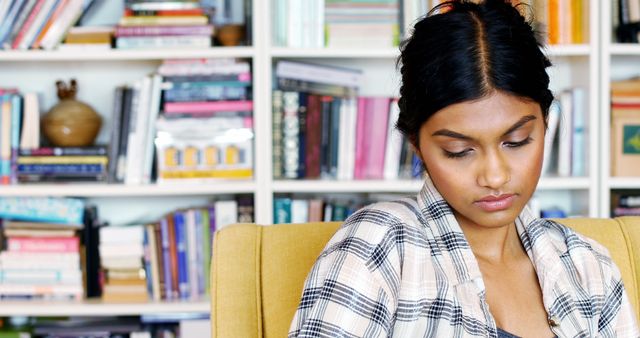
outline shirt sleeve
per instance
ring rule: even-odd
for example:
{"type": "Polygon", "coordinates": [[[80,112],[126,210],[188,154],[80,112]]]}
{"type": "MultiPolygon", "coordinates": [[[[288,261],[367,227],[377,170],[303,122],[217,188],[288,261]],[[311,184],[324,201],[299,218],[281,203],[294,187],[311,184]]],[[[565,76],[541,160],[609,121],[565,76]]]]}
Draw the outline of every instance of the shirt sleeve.
{"type": "Polygon", "coordinates": [[[301,301],[292,322],[288,337],[389,337],[395,311],[393,307],[395,302],[391,300],[379,276],[368,267],[366,260],[348,251],[336,250],[320,257],[312,269],[305,282],[301,301]]]}
{"type": "Polygon", "coordinates": [[[598,324],[598,329],[602,336],[619,338],[624,337],[640,337],[640,332],[638,329],[637,321],[635,312],[630,302],[622,280],[620,271],[612,260],[611,265],[612,272],[610,281],[607,284],[605,297],[603,306],[598,324]]]}

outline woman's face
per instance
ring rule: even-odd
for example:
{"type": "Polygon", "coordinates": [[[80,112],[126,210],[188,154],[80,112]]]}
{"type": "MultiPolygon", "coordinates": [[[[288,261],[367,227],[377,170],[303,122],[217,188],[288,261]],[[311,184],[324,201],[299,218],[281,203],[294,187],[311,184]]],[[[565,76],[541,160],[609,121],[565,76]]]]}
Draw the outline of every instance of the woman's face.
{"type": "Polygon", "coordinates": [[[512,224],[532,195],[539,179],[543,157],[545,126],[539,103],[495,91],[490,96],[474,101],[469,101],[448,106],[437,112],[423,124],[419,132],[419,151],[428,173],[437,189],[452,208],[457,219],[461,226],[499,227],[512,224]]]}

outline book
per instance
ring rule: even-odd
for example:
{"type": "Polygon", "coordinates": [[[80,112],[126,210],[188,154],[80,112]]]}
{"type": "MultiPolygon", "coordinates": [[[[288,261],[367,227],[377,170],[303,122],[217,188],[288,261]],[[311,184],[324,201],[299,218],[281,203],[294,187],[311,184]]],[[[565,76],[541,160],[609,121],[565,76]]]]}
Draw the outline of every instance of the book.
{"type": "Polygon", "coordinates": [[[61,157],[65,157],[71,161],[76,160],[70,156],[88,157],[92,158],[96,156],[102,156],[107,155],[107,147],[103,146],[94,146],[92,147],[43,147],[31,149],[19,149],[19,156],[25,157],[29,156],[38,157],[42,156],[45,157],[50,156],[61,157]]]}
{"type": "Polygon", "coordinates": [[[221,200],[214,203],[215,209],[216,229],[221,229],[227,226],[238,222],[238,205],[237,201],[233,200],[221,200]]]}
{"type": "Polygon", "coordinates": [[[42,38],[40,45],[41,48],[47,50],[51,50],[58,46],[58,44],[62,41],[64,36],[69,29],[71,27],[78,21],[84,9],[83,5],[83,1],[69,1],[65,6],[63,12],[59,15],[57,20],[52,24],[42,38]]]}
{"type": "Polygon", "coordinates": [[[561,116],[560,103],[556,100],[554,100],[551,105],[549,109],[548,115],[547,128],[545,134],[544,146],[543,163],[541,173],[544,176],[549,175],[551,169],[552,155],[556,152],[557,154],[557,149],[554,149],[554,141],[557,136],[557,132],[561,116]]]}
{"type": "Polygon", "coordinates": [[[299,92],[284,92],[283,95],[283,150],[283,176],[286,178],[297,178],[299,173],[299,131],[299,121],[298,114],[300,109],[299,92]]]}
{"type": "Polygon", "coordinates": [[[285,60],[280,60],[276,65],[275,75],[280,78],[329,84],[333,85],[356,88],[359,87],[362,80],[362,72],[354,69],[334,67],[296,62],[285,60]]]}
{"type": "Polygon", "coordinates": [[[20,142],[20,149],[22,150],[39,148],[40,144],[40,107],[38,94],[34,93],[25,93],[23,97],[23,121],[20,142]]]}
{"type": "Polygon", "coordinates": [[[560,101],[562,116],[560,123],[560,128],[558,132],[559,143],[558,158],[558,176],[570,176],[572,171],[572,164],[573,132],[573,125],[574,113],[572,92],[568,91],[565,91],[560,94],[560,101]]]}
{"type": "Polygon", "coordinates": [[[193,35],[181,35],[179,36],[130,36],[117,38],[115,45],[117,49],[134,49],[157,48],[205,48],[211,46],[211,36],[193,35]]]}
{"type": "Polygon", "coordinates": [[[7,250],[14,252],[31,252],[54,253],[75,252],[79,252],[79,237],[58,237],[40,238],[18,237],[11,237],[7,239],[7,250]]]}
{"type": "Polygon", "coordinates": [[[174,16],[125,16],[120,19],[119,25],[124,27],[131,26],[149,26],[153,25],[162,26],[175,26],[186,25],[191,26],[204,25],[208,24],[208,18],[205,16],[196,16],[190,15],[180,16],[176,15],[174,16]]]}
{"type": "Polygon", "coordinates": [[[398,99],[393,99],[390,104],[388,124],[387,123],[386,147],[384,155],[384,161],[383,178],[386,180],[391,180],[398,179],[399,171],[401,147],[402,147],[402,134],[397,130],[396,125],[400,111],[398,104],[398,99]]]}
{"type": "Polygon", "coordinates": [[[290,223],[304,223],[308,222],[309,218],[309,201],[302,199],[293,199],[290,206],[291,208],[291,218],[290,223]]]}
{"type": "Polygon", "coordinates": [[[195,26],[191,25],[187,26],[173,26],[169,25],[161,26],[142,26],[138,25],[136,26],[116,26],[114,35],[117,37],[134,36],[162,36],[185,35],[196,36],[200,35],[205,36],[212,36],[214,33],[214,25],[205,25],[195,26]]]}
{"type": "Polygon", "coordinates": [[[273,224],[282,224],[291,223],[291,206],[292,200],[289,198],[284,198],[280,197],[278,198],[274,198],[274,209],[273,213],[274,217],[273,224]]]}
{"type": "Polygon", "coordinates": [[[190,297],[189,278],[190,278],[189,271],[187,251],[188,239],[185,218],[185,213],[178,211],[174,213],[175,236],[177,256],[178,278],[178,291],[180,299],[187,299],[190,297]]]}
{"type": "Polygon", "coordinates": [[[279,90],[274,90],[272,94],[272,147],[273,179],[283,178],[283,103],[283,92],[279,90]]]}
{"type": "Polygon", "coordinates": [[[11,94],[5,94],[0,97],[0,173],[0,185],[7,185],[10,183],[11,169],[11,127],[12,129],[11,120],[12,111],[11,94]]]}
{"type": "Polygon", "coordinates": [[[243,100],[245,101],[225,101],[203,102],[165,102],[163,111],[165,114],[186,113],[194,114],[201,113],[221,112],[226,111],[253,111],[253,101],[243,100]]]}
{"type": "Polygon", "coordinates": [[[84,203],[81,199],[67,198],[37,197],[0,197],[0,218],[9,218],[14,220],[23,221],[58,223],[80,227],[83,223],[84,203]]]}

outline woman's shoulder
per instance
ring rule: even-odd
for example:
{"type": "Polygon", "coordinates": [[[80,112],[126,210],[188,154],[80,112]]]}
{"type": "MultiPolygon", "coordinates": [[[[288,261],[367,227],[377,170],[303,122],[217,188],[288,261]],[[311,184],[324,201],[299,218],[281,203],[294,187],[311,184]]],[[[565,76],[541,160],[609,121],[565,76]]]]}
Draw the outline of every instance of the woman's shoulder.
{"type": "Polygon", "coordinates": [[[541,221],[546,231],[561,260],[563,260],[565,265],[570,264],[576,272],[593,277],[596,273],[604,277],[609,276],[613,269],[617,269],[608,249],[603,245],[597,241],[577,231],[570,227],[553,220],[542,219],[541,221]]]}
{"type": "Polygon", "coordinates": [[[402,245],[405,235],[413,236],[420,227],[422,216],[415,198],[403,198],[392,201],[379,202],[363,207],[347,218],[327,244],[322,255],[327,255],[337,251],[346,251],[355,253],[365,259],[371,259],[374,250],[390,250],[392,246],[402,245]]]}
{"type": "Polygon", "coordinates": [[[595,240],[579,232],[568,226],[554,220],[544,219],[540,220],[556,246],[568,252],[573,251],[589,253],[609,257],[609,252],[606,247],[595,240]]]}

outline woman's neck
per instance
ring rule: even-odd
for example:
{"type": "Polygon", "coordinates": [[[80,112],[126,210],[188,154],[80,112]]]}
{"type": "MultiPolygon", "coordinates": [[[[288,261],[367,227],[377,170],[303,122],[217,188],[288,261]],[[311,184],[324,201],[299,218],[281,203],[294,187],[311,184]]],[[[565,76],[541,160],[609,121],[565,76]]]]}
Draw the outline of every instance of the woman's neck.
{"type": "Polygon", "coordinates": [[[507,264],[526,256],[525,250],[521,242],[514,223],[501,226],[490,227],[478,225],[465,219],[461,219],[456,215],[461,228],[476,258],[484,263],[500,265],[507,264]]]}

